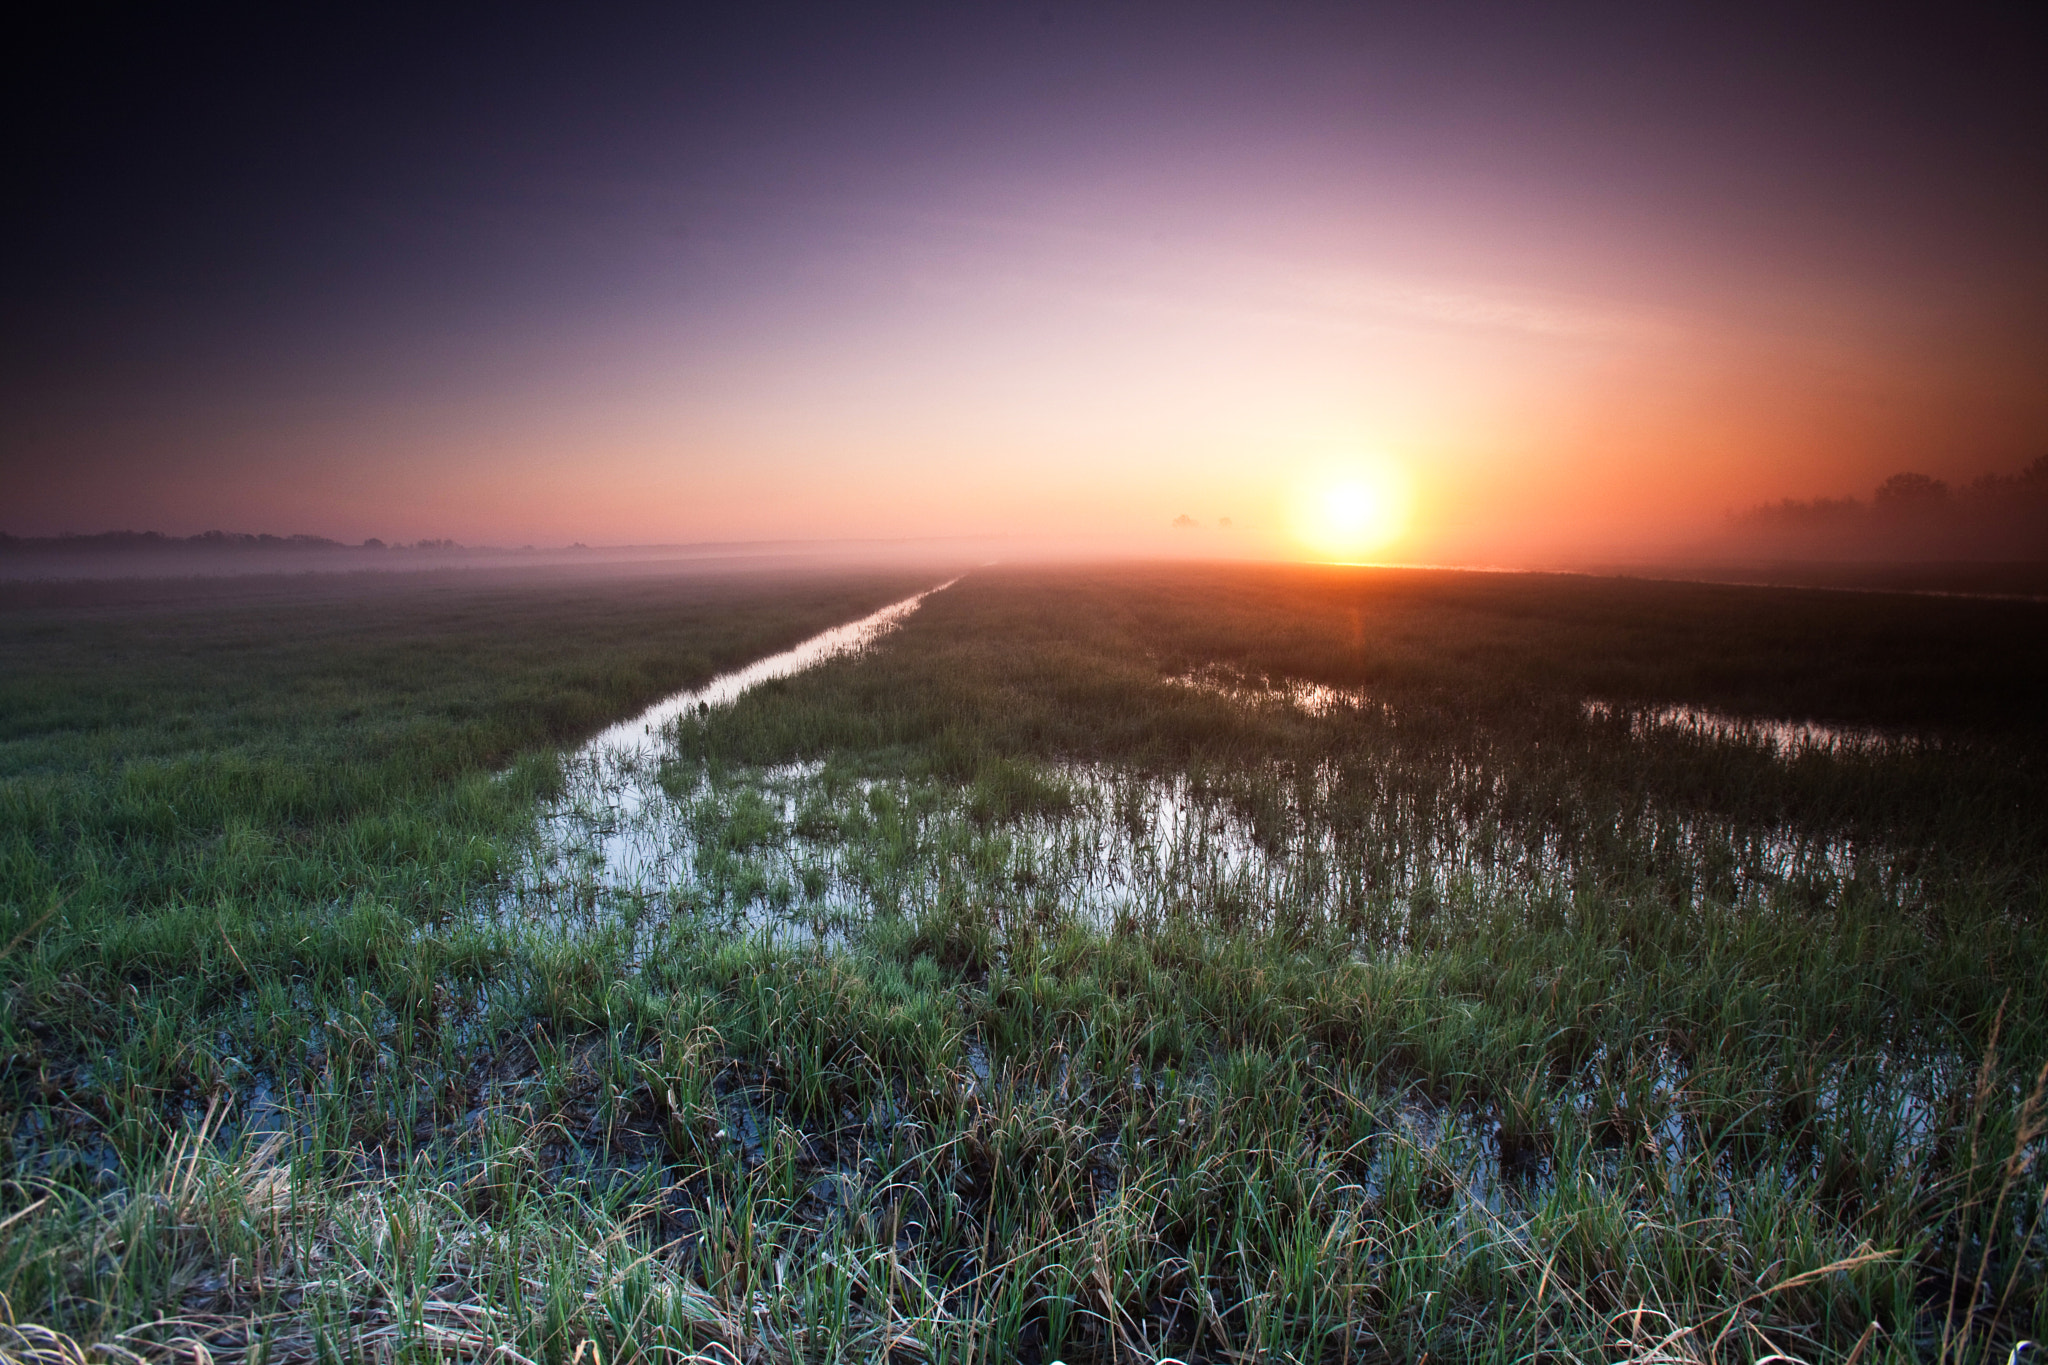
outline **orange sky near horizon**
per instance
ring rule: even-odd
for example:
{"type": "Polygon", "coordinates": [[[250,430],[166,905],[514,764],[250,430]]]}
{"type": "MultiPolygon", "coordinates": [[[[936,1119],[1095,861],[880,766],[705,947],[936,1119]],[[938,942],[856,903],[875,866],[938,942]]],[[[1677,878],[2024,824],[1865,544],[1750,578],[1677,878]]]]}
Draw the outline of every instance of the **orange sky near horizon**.
{"type": "MultiPolygon", "coordinates": [[[[734,96],[732,145],[665,162],[695,124],[685,109],[660,130],[592,115],[563,145],[605,149],[598,167],[508,151],[491,181],[369,197],[384,220],[363,219],[362,186],[299,185],[301,240],[263,268],[217,261],[232,243],[201,241],[192,284],[41,298],[59,343],[46,355],[14,336],[1,531],[226,529],[495,545],[997,535],[1123,549],[1310,557],[1295,504],[1370,468],[1398,470],[1408,515],[1365,553],[1387,560],[1506,563],[1670,553],[1712,533],[1727,511],[1782,497],[1860,495],[1902,468],[1962,481],[2048,452],[2048,268],[2021,251],[2039,200],[1970,202],[1937,173],[1942,129],[1854,131],[1864,91],[1810,104],[1765,83],[1757,122],[1688,123],[1733,80],[1709,62],[1683,99],[1642,84],[1658,55],[1565,43],[1523,71],[1506,34],[1487,66],[1431,31],[1344,46],[1342,22],[1257,26],[1257,61],[1235,56],[1224,35],[1155,49],[1114,27],[1009,57],[1005,32],[956,34],[955,70],[902,97],[853,76],[790,112],[734,96]],[[1377,94],[1389,43],[1452,74],[1377,94]],[[930,129],[992,70],[999,110],[930,129]],[[1147,61],[1139,78],[1100,68],[1091,40],[1147,61]],[[1514,97],[1468,94],[1503,69],[1514,97]],[[1914,208],[1872,212],[1906,189],[1914,208]]],[[[199,209],[250,203],[273,187],[244,176],[199,209]]],[[[450,146],[522,146],[516,107],[484,141],[450,146]]]]}

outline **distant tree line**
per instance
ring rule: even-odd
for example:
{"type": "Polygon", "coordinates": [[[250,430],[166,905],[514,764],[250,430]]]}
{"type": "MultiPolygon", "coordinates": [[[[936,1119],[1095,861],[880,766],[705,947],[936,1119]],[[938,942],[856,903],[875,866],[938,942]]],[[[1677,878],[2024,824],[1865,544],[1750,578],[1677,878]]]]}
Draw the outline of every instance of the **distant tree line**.
{"type": "Polygon", "coordinates": [[[168,536],[158,532],[115,531],[91,534],[66,533],[48,537],[15,537],[0,531],[0,554],[94,554],[142,552],[211,552],[299,550],[327,551],[384,550],[458,551],[464,548],[452,539],[424,539],[412,544],[388,545],[374,537],[356,545],[309,534],[284,535],[233,533],[214,530],[187,537],[168,536]]]}
{"type": "Polygon", "coordinates": [[[1800,500],[1786,499],[1730,515],[1729,532],[1745,549],[1787,557],[1891,559],[2019,560],[2048,558],[2048,455],[2041,456],[2015,474],[1987,474],[1960,488],[1921,473],[1897,473],[1880,484],[1867,502],[1856,498],[1800,500]]]}

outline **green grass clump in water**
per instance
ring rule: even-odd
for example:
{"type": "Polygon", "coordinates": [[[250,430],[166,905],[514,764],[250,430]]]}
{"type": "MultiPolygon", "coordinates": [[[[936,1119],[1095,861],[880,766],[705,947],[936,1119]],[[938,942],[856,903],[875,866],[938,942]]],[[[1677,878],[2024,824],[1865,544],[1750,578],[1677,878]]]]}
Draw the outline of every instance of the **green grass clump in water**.
{"type": "MultiPolygon", "coordinates": [[[[252,817],[237,864],[264,894],[211,902],[182,890],[38,927],[7,956],[13,1166],[0,1276],[14,1319],[151,1352],[335,1356],[701,1353],[705,1358],[1190,1359],[1756,1358],[1997,1359],[2044,1327],[2038,1063],[2045,1057],[2039,759],[2040,608],[1646,584],[1291,569],[981,572],[927,603],[885,647],[762,691],[686,730],[667,783],[680,795],[721,898],[627,923],[604,912],[537,925],[444,914],[492,873],[432,841],[449,817],[428,806],[415,844],[358,839],[360,883],[309,904],[281,886],[252,817]],[[1174,882],[1156,906],[1099,920],[1060,898],[1038,840],[1080,826],[1106,772],[1179,780],[1202,809],[1239,819],[1268,858],[1335,860],[1343,895],[1174,882]],[[1910,750],[1794,756],[1585,714],[1586,697],[1917,728],[1928,741],[1910,750]],[[758,927],[782,845],[838,852],[867,909],[840,936],[795,942],[758,927]],[[1176,683],[1211,667],[1364,689],[1375,706],[1318,717],[1176,683]],[[1771,874],[1756,850],[1784,833],[1884,848],[1875,872],[1771,874]],[[1553,873],[1418,876],[1451,838],[1557,850],[1553,873]],[[795,760],[823,761],[787,811],[750,773],[795,760]]],[[[17,863],[77,897],[94,883],[32,841],[17,863]]],[[[419,787],[432,802],[520,802],[458,776],[419,787]]],[[[476,675],[532,687],[532,662],[508,647],[476,675]]],[[[309,723],[304,750],[347,751],[345,720],[309,723]]],[[[146,849],[173,862],[202,836],[172,824],[146,849]]]]}

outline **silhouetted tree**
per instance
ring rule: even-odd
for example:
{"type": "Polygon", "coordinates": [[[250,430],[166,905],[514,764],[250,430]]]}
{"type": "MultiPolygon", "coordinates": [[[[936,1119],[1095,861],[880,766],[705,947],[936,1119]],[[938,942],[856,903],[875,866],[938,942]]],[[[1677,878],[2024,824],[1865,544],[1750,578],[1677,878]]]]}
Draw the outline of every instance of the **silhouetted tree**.
{"type": "Polygon", "coordinates": [[[1750,552],[1792,557],[1895,559],[2034,559],[2048,557],[2048,456],[2041,456],[2014,475],[1983,475],[1959,492],[1943,480],[1917,472],[1896,473],[1877,487],[1868,505],[1854,498],[1800,500],[1786,499],[1730,516],[1729,534],[1750,552]]]}
{"type": "Polygon", "coordinates": [[[1878,511],[1909,515],[1920,514],[1946,505],[1949,500],[1949,487],[1945,482],[1922,474],[1909,472],[1896,474],[1887,479],[1874,491],[1873,504],[1878,511]]]}

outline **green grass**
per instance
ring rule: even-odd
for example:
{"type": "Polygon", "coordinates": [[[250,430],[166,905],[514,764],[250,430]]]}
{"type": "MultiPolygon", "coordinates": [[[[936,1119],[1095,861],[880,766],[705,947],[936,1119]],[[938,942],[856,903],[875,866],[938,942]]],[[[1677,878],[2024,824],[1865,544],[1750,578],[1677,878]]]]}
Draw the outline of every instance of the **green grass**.
{"type": "Polygon", "coordinates": [[[2040,801],[2048,610],[2036,605],[1515,576],[1203,567],[976,571],[872,651],[763,688],[683,729],[657,784],[688,857],[655,895],[562,886],[503,903],[530,820],[562,789],[550,750],[660,694],[924,585],[910,578],[390,584],[364,597],[305,586],[254,599],[17,605],[6,616],[0,807],[7,1187],[0,1197],[0,1350],[24,1357],[104,1341],[147,1356],[398,1357],[1025,1360],[2005,1359],[2019,1339],[2048,1337],[2039,1068],[2048,1057],[2048,807],[2040,801]],[[1914,745],[1830,755],[1630,724],[1669,703],[1911,731],[1914,745]],[[1091,903],[1087,880],[1145,840],[1162,791],[1235,840],[1232,863],[1192,836],[1139,892],[1091,903]],[[1368,704],[1319,714],[1178,682],[1189,675],[1305,680],[1355,690],[1368,704]]]}

